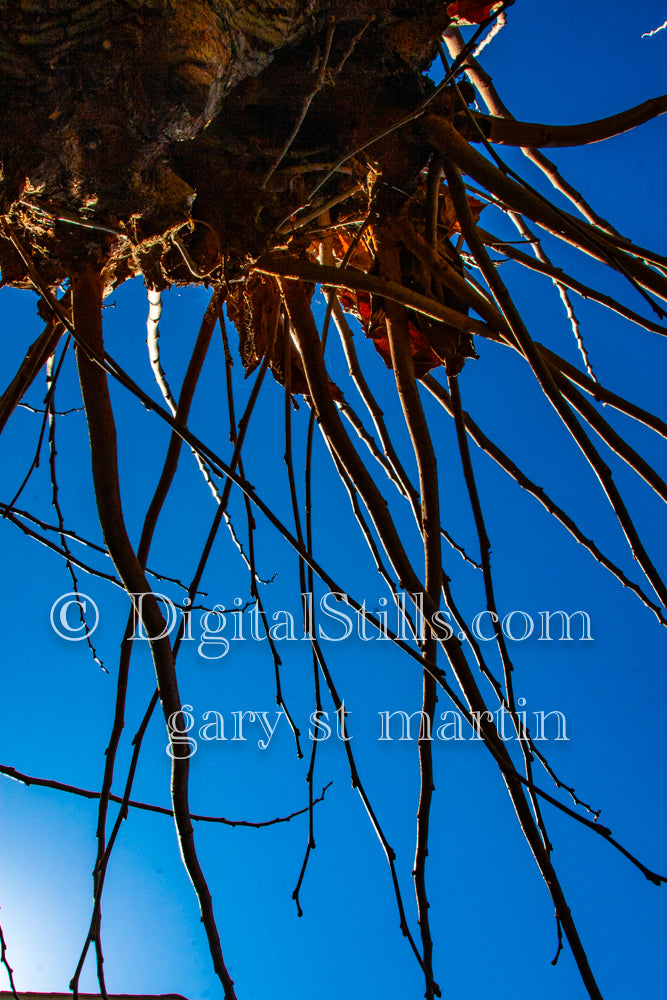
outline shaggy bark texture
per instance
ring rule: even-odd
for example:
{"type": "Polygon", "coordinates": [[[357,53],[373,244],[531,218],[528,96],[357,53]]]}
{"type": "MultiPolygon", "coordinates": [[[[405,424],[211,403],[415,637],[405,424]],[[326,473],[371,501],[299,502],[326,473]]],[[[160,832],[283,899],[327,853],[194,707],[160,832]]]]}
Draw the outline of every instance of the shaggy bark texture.
{"type": "MultiPolygon", "coordinates": [[[[442,2],[393,0],[254,0],[242,4],[217,0],[0,0],[1,209],[52,286],[84,266],[102,267],[107,288],[140,271],[158,289],[174,281],[200,280],[224,260],[228,276],[242,261],[280,243],[278,229],[336,162],[363,146],[418,106],[433,85],[421,74],[433,58],[448,16],[442,2]]],[[[355,170],[363,181],[367,159],[380,169],[388,185],[409,190],[427,157],[426,147],[411,125],[373,144],[366,155],[351,161],[324,183],[313,205],[324,204],[351,186],[355,170]]],[[[5,284],[27,284],[26,268],[10,243],[0,239],[0,266],[5,284]]]]}

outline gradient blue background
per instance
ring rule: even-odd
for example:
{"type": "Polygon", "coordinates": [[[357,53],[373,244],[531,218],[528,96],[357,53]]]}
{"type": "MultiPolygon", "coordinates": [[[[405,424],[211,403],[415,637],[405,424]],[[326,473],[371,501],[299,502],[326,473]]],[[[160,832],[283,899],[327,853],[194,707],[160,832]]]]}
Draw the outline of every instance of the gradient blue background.
{"type": "MultiPolygon", "coordinates": [[[[584,609],[590,614],[594,642],[513,643],[516,691],[530,711],[560,709],[567,718],[569,741],[545,744],[557,772],[597,809],[619,840],[655,870],[665,869],[664,634],[652,614],[605,572],[486,458],[472,451],[489,529],[500,610],[584,609]]],[[[315,787],[334,781],[316,815],[316,842],[301,896],[305,916],[299,920],[291,898],[308,836],[305,817],[263,831],[196,825],[197,846],[212,890],[224,951],[240,997],[421,997],[424,982],[400,930],[386,863],[348,774],[342,745],[333,738],[318,747],[315,787]]],[[[585,996],[567,946],[556,968],[549,965],[557,945],[552,905],[520,832],[498,772],[481,744],[435,743],[436,791],[428,868],[437,980],[451,999],[585,996]]],[[[71,585],[62,563],[6,522],[3,526],[1,762],[25,772],[98,788],[113,709],[118,645],[128,606],[123,594],[81,573],[80,584],[102,610],[95,643],[110,674],[95,666],[83,644],[65,643],[50,630],[49,608],[71,585]]],[[[657,3],[518,3],[483,59],[510,110],[522,119],[568,123],[606,116],[664,91],[667,32],[640,38],[665,19],[664,7],[657,3]]],[[[66,991],[89,924],[97,804],[52,791],[26,788],[0,776],[0,917],[19,990],[66,991]]],[[[102,908],[107,989],[114,992],[180,992],[193,999],[221,995],[169,818],[132,811],[113,854],[102,908]]],[[[664,992],[665,889],[657,889],[600,838],[546,806],[554,859],[604,996],[610,1000],[664,992]]],[[[491,436],[580,521],[581,528],[638,580],[630,555],[596,482],[518,358],[486,342],[460,379],[464,405],[491,436]]],[[[411,878],[418,783],[415,743],[379,743],[378,711],[419,708],[421,683],[418,667],[385,644],[351,639],[325,649],[347,708],[359,768],[393,848],[414,935],[418,935],[411,878]]],[[[554,154],[564,173],[624,233],[646,246],[664,246],[665,123],[663,118],[601,145],[554,154]]],[[[284,720],[266,753],[252,741],[200,744],[192,763],[191,803],[195,811],[259,821],[305,805],[307,759],[298,761],[284,720]]],[[[664,415],[665,341],[577,298],[576,309],[595,370],[604,384],[664,415]]],[[[273,666],[263,645],[246,641],[219,661],[206,661],[190,647],[179,658],[181,694],[200,723],[203,711],[274,710],[273,666]]],[[[374,608],[385,591],[352,521],[346,496],[319,441],[315,461],[315,553],[345,590],[374,608]]],[[[215,507],[187,452],[158,530],[148,565],[187,581],[195,565],[215,507]]],[[[123,497],[133,540],[161,467],[169,432],[121,389],[112,385],[119,435],[123,497]]],[[[271,381],[263,391],[246,446],[246,476],[288,522],[291,516],[283,456],[282,389],[271,381]]],[[[79,412],[58,420],[61,499],[68,525],[97,539],[84,417],[79,412]]],[[[117,291],[104,314],[108,349],[146,390],[153,391],[145,347],[146,292],[135,282],[117,291]]],[[[508,263],[501,268],[535,337],[576,362],[577,351],[553,286],[508,263]]],[[[440,453],[444,518],[452,535],[476,552],[474,526],[466,506],[452,422],[423,394],[440,453]]],[[[164,295],[162,362],[177,389],[208,294],[191,289],[164,295]]],[[[215,340],[192,412],[191,428],[221,453],[229,454],[222,346],[215,340]]],[[[290,551],[258,515],[259,573],[277,579],[262,592],[267,609],[299,612],[297,567],[290,551]]],[[[32,293],[4,290],[4,385],[41,327],[32,293]]],[[[25,473],[38,433],[39,416],[20,409],[0,441],[4,502],[8,501],[25,473]]],[[[163,720],[156,714],[146,739],[132,797],[168,806],[169,766],[163,720]]],[[[615,462],[615,475],[658,566],[665,566],[664,517],[651,490],[615,462]]],[[[312,704],[312,673],[307,642],[281,643],[285,696],[306,737],[312,704]]],[[[247,572],[223,532],[203,583],[212,605],[247,596],[247,572]]],[[[133,659],[126,731],[117,769],[119,780],[129,759],[129,743],[155,685],[149,656],[140,648],[133,659]]],[[[392,379],[368,343],[357,337],[357,347],[398,442],[406,445],[392,379]]],[[[445,547],[444,558],[461,605],[470,614],[485,607],[480,576],[445,547]]],[[[564,246],[556,261],[643,308],[635,292],[564,246]]],[[[654,435],[606,409],[604,415],[666,475],[665,455],[654,435]]],[[[18,504],[53,522],[46,455],[18,504]]],[[[59,410],[80,403],[72,357],[57,388],[59,410]]],[[[340,351],[332,342],[330,370],[360,412],[340,351]]],[[[406,544],[417,554],[418,537],[406,511],[396,515],[406,544]]],[[[295,447],[303,449],[307,406],[294,415],[295,447]]],[[[237,415],[250,391],[236,362],[237,415]]],[[[531,181],[539,174],[511,150],[506,157],[531,181]]],[[[97,991],[93,961],[88,961],[80,988],[97,991]]],[[[230,507],[243,535],[243,507],[237,496],[230,507]]],[[[503,223],[486,210],[484,224],[499,231],[503,223]]],[[[44,391],[40,382],[28,397],[38,407],[44,391]]]]}

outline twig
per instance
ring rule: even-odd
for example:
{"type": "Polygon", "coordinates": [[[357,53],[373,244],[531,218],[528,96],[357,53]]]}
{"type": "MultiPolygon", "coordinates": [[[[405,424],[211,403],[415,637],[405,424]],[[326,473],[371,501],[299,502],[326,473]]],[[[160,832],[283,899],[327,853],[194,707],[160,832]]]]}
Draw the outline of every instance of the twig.
{"type": "MultiPolygon", "coordinates": [[[[487,609],[491,614],[494,625],[494,632],[503,667],[505,690],[505,700],[520,746],[523,758],[526,777],[531,785],[533,780],[531,755],[524,736],[524,727],[517,712],[512,675],[514,669],[500,624],[495,597],[491,560],[491,545],[488,535],[468,445],[458,381],[458,377],[453,376],[449,380],[458,444],[466,486],[478,536],[481,558],[487,609]]],[[[552,849],[537,797],[533,790],[529,787],[529,794],[534,815],[546,852],[550,853],[552,849]]]]}
{"type": "MultiPolygon", "coordinates": [[[[560,296],[585,367],[589,376],[593,381],[597,381],[591,365],[581,332],[579,320],[575,314],[567,289],[562,282],[554,278],[553,282],[560,296]]],[[[519,214],[510,211],[509,216],[522,236],[529,240],[535,257],[544,264],[551,266],[551,261],[542,247],[541,243],[533,234],[519,214]]]]}
{"type": "Polygon", "coordinates": [[[10,965],[7,956],[7,948],[3,930],[0,925],[0,962],[5,968],[8,976],[11,992],[15,1000],[21,1000],[16,990],[13,975],[13,969],[10,965]]]}
{"type": "MultiPolygon", "coordinates": [[[[3,515],[22,528],[21,524],[16,521],[16,517],[28,520],[44,530],[58,533],[98,552],[110,559],[108,550],[73,531],[50,524],[22,509],[0,502],[0,511],[3,515]]],[[[71,557],[75,564],[87,572],[122,586],[116,578],[88,566],[77,560],[72,554],[71,557]]],[[[181,588],[186,589],[183,583],[177,579],[147,568],[146,572],[157,579],[171,583],[181,588]]],[[[41,536],[35,533],[30,533],[32,537],[64,555],[64,549],[51,545],[41,536]]]]}
{"type": "Polygon", "coordinates": [[[52,493],[52,503],[56,513],[58,524],[58,531],[65,557],[65,562],[71,579],[73,592],[88,647],[93,657],[94,662],[98,664],[104,672],[108,673],[97,653],[92,641],[91,636],[79,590],[78,581],[73,565],[70,551],[64,529],[64,520],[59,500],[59,492],[56,465],[57,448],[56,443],[56,423],[54,397],[54,358],[52,354],[46,363],[47,398],[49,465],[52,493]]]}
{"type": "Polygon", "coordinates": [[[43,417],[40,426],[40,430],[37,443],[31,464],[25,476],[18,489],[13,496],[9,506],[13,507],[20,496],[31,477],[34,470],[39,467],[40,457],[44,436],[48,424],[50,400],[55,388],[70,341],[69,335],[66,340],[57,366],[50,381],[49,387],[44,400],[45,406],[43,417]]]}
{"type": "Polygon", "coordinates": [[[503,255],[535,271],[551,277],[555,281],[577,292],[584,298],[588,298],[603,305],[634,323],[660,335],[667,335],[667,328],[651,320],[644,317],[620,303],[611,296],[594,289],[568,274],[559,267],[544,263],[532,258],[518,249],[511,243],[499,240],[479,226],[480,235],[488,247],[502,247],[503,255]]]}
{"type": "Polygon", "coordinates": [[[327,35],[324,47],[324,52],[320,59],[319,71],[312,90],[305,99],[292,129],[276,158],[271,165],[260,186],[263,190],[291,147],[299,132],[312,102],[316,95],[327,84],[327,69],[335,27],[335,21],[332,17],[328,26],[327,35]]]}
{"type": "MultiPolygon", "coordinates": [[[[551,515],[559,521],[579,544],[586,548],[597,561],[626,587],[636,594],[643,603],[654,612],[661,624],[667,626],[667,622],[659,606],[652,601],[637,584],[628,579],[621,569],[605,556],[591,540],[585,537],[574,520],[539,486],[534,483],[498,446],[494,444],[467,413],[462,413],[467,432],[479,447],[484,451],[509,475],[514,479],[525,492],[535,497],[551,515]]],[[[449,395],[442,385],[431,375],[426,375],[423,380],[424,384],[453,418],[453,407],[449,395]]]]}
{"type": "MultiPolygon", "coordinates": [[[[244,495],[249,534],[249,546],[250,558],[248,562],[251,578],[251,594],[257,602],[273,660],[276,691],[275,697],[276,703],[282,710],[293,734],[298,758],[303,758],[303,753],[300,744],[300,733],[283,695],[280,670],[281,660],[269,629],[257,585],[258,577],[254,561],[254,544],[253,539],[254,523],[248,498],[244,495]]],[[[236,447],[238,439],[237,435],[232,375],[232,360],[224,318],[219,310],[218,317],[224,348],[230,440],[236,447]]],[[[272,356],[277,330],[276,328],[270,341],[267,345],[266,356],[269,360],[272,356]]],[[[242,457],[239,451],[238,464],[240,474],[245,477],[242,457]]],[[[289,411],[289,395],[286,387],[287,408],[289,411]]],[[[286,364],[286,380],[289,372],[289,364],[286,364]]]]}
{"type": "MultiPolygon", "coordinates": [[[[33,343],[28,350],[16,374],[0,399],[0,433],[13,411],[19,404],[24,395],[47,360],[54,352],[63,333],[63,326],[53,316],[47,323],[43,332],[33,343]]],[[[65,308],[68,304],[69,296],[62,301],[65,308]]]]}
{"type": "MultiPolygon", "coordinates": [[[[142,568],[131,545],[124,526],[118,481],[115,430],[105,373],[79,347],[77,357],[90,434],[94,485],[101,525],[110,553],[128,593],[146,595],[140,614],[150,643],[165,719],[180,718],[181,706],[171,646],[165,635],[165,622],[158,604],[151,593],[142,568]]],[[[172,768],[172,800],[179,840],[184,861],[197,894],[215,971],[222,983],[227,1000],[236,1000],[233,982],[224,963],[212,907],[212,901],[196,852],[188,802],[189,758],[181,755],[181,749],[176,743],[173,747],[172,768]]],[[[103,351],[101,323],[102,288],[100,278],[91,271],[85,271],[72,281],[74,323],[79,335],[98,353],[103,351]]]]}
{"type": "MultiPolygon", "coordinates": [[[[68,793],[88,799],[100,799],[101,791],[87,789],[50,779],[41,778],[23,773],[11,766],[0,764],[0,773],[27,786],[38,786],[68,793]]],[[[288,814],[267,820],[256,821],[233,819],[219,816],[191,813],[189,818],[194,822],[221,824],[234,828],[241,827],[259,829],[290,821],[308,812],[309,807],[305,806],[288,814]]],[[[108,796],[109,800],[127,807],[173,817],[173,809],[122,797],[112,793],[108,796]]],[[[322,788],[320,796],[314,800],[314,805],[324,801],[326,793],[332,782],[330,782],[322,788]]]]}

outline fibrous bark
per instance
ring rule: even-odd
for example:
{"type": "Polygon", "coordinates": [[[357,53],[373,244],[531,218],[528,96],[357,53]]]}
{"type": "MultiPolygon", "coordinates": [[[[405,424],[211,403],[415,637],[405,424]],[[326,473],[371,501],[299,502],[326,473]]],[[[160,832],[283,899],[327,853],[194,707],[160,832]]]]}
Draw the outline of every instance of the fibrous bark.
{"type": "MultiPolygon", "coordinates": [[[[3,106],[0,140],[2,210],[20,231],[50,285],[63,281],[82,263],[104,267],[107,287],[141,270],[158,288],[175,280],[190,281],[226,261],[257,253],[275,243],[275,231],[332,164],[392,126],[400,115],[415,108],[431,85],[420,73],[430,62],[447,17],[444,3],[365,0],[258,0],[240,5],[227,0],[94,0],[0,0],[0,94],[3,106]],[[308,110],[290,148],[285,147],[305,106],[308,110]]],[[[372,151],[406,185],[423,164],[417,146],[413,156],[397,157],[387,140],[372,151]]],[[[0,242],[0,265],[5,283],[26,283],[25,268],[7,241],[0,242]]],[[[333,174],[322,193],[329,198],[350,183],[349,172],[333,174]]]]}

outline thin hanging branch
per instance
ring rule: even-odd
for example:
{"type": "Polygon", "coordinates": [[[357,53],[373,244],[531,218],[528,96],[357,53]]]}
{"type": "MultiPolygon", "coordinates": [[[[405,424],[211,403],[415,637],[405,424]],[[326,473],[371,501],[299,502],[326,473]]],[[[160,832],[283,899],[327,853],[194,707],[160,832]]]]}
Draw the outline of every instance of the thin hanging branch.
{"type": "Polygon", "coordinates": [[[497,249],[506,257],[511,259],[530,269],[548,276],[557,282],[577,292],[583,297],[603,305],[637,325],[661,335],[667,335],[667,328],[641,315],[630,309],[611,296],[596,290],[568,274],[561,268],[533,258],[519,250],[510,242],[497,238],[483,228],[479,227],[480,235],[487,247],[497,249]]]}
{"type": "MultiPolygon", "coordinates": [[[[424,553],[425,590],[433,607],[439,608],[442,582],[441,535],[439,490],[436,456],[419,395],[409,343],[408,322],[404,307],[388,300],[385,305],[387,317],[387,331],[398,394],[417,463],[421,504],[420,523],[424,553]]],[[[413,873],[414,877],[425,969],[427,1000],[441,994],[433,973],[433,944],[430,927],[426,879],[426,861],[429,851],[430,817],[434,783],[431,735],[437,701],[437,682],[428,669],[423,672],[422,720],[428,720],[418,739],[420,778],[420,794],[417,815],[417,840],[413,873]]],[[[391,233],[378,226],[376,230],[380,275],[389,281],[399,283],[401,275],[398,246],[391,233]]],[[[433,634],[420,637],[424,657],[427,663],[436,659],[437,644],[433,634]]]]}
{"type": "Polygon", "coordinates": [[[21,1000],[16,990],[13,975],[13,969],[10,965],[7,955],[7,948],[3,930],[0,925],[0,963],[6,970],[9,982],[11,992],[15,1000],[21,1000]]]}
{"type": "Polygon", "coordinates": [[[603,462],[586,433],[568,406],[521,319],[509,294],[497,271],[493,266],[472,218],[460,175],[453,164],[446,164],[447,178],[457,210],[465,239],[507,319],[511,324],[518,344],[534,372],[541,387],[600,481],[635,557],[663,605],[667,607],[667,589],[646,551],[608,468],[603,462]]]}
{"type": "MultiPolygon", "coordinates": [[[[480,428],[468,413],[463,412],[462,416],[468,433],[481,450],[485,451],[503,470],[517,482],[526,493],[533,496],[561,523],[577,542],[587,549],[597,561],[626,587],[638,596],[642,602],[654,612],[660,623],[667,626],[667,621],[663,616],[661,608],[652,601],[637,584],[627,578],[621,569],[601,552],[594,542],[584,536],[577,524],[543,489],[532,481],[480,428]]],[[[425,375],[423,383],[453,418],[454,412],[450,396],[441,384],[431,375],[425,375]]]]}
{"type": "Polygon", "coordinates": [[[61,547],[65,554],[65,563],[70,577],[81,624],[84,631],[86,642],[94,661],[103,671],[108,672],[98,655],[91,639],[91,635],[79,589],[78,579],[75,572],[67,539],[64,529],[64,520],[59,498],[59,490],[56,463],[57,450],[56,443],[56,423],[54,393],[55,386],[54,377],[54,354],[46,361],[47,402],[49,465],[52,493],[52,504],[56,513],[58,524],[58,532],[61,542],[61,547]]]}
{"type": "MultiPolygon", "coordinates": [[[[109,551],[128,593],[146,595],[141,607],[141,618],[150,643],[165,720],[181,718],[181,705],[171,647],[166,634],[166,625],[159,606],[148,585],[142,568],[128,538],[123,519],[118,480],[114,421],[104,372],[78,346],[77,357],[91,440],[91,452],[96,498],[101,525],[109,551]]],[[[182,749],[177,744],[172,747],[172,802],[183,859],[198,897],[215,971],[222,983],[227,1000],[236,1000],[233,983],[225,965],[213,913],[211,896],[197,857],[188,801],[189,758],[182,756],[182,749]]],[[[86,271],[72,280],[73,321],[82,343],[89,343],[98,354],[104,351],[101,323],[102,289],[100,278],[93,271],[86,271]]]]}
{"type": "MultiPolygon", "coordinates": [[[[293,734],[298,758],[303,758],[300,742],[300,732],[284,698],[280,670],[282,663],[269,628],[257,585],[258,578],[254,564],[254,546],[253,541],[254,523],[248,498],[244,495],[250,542],[249,548],[251,556],[249,566],[251,577],[250,594],[257,601],[262,622],[273,660],[276,691],[276,703],[283,712],[293,734]]],[[[228,404],[230,440],[236,449],[238,441],[231,367],[232,361],[224,318],[218,309],[218,320],[223,340],[228,404]]],[[[266,351],[266,358],[271,357],[277,332],[277,323],[266,351]]],[[[243,460],[239,449],[238,462],[239,472],[245,478],[243,460]]],[[[289,411],[289,394],[286,387],[287,408],[289,411]]],[[[289,441],[289,429],[286,433],[289,441]]],[[[289,372],[289,364],[285,369],[289,372]]],[[[302,541],[297,532],[297,537],[302,541]]]]}
{"type": "Polygon", "coordinates": [[[663,438],[667,438],[667,424],[655,415],[602,386],[597,379],[593,381],[564,359],[539,343],[535,342],[540,353],[552,370],[564,376],[599,402],[607,404],[653,430],[663,438]]]}
{"type": "MultiPolygon", "coordinates": [[[[589,377],[594,381],[596,380],[583,339],[579,320],[576,315],[568,292],[564,284],[554,278],[554,285],[558,292],[564,307],[576,342],[589,377]]],[[[508,213],[520,234],[529,242],[534,255],[541,262],[547,265],[551,265],[551,261],[545,252],[540,242],[534,235],[521,216],[516,213],[508,213]]]]}
{"type": "MultiPolygon", "coordinates": [[[[131,655],[134,648],[131,638],[135,631],[136,614],[134,606],[129,614],[121,644],[113,724],[105,754],[105,764],[98,811],[97,832],[98,849],[94,870],[94,906],[88,933],[82,949],[72,981],[74,990],[78,991],[78,984],[90,944],[94,943],[97,950],[101,947],[101,901],[111,852],[118,836],[122,819],[126,816],[131,784],[128,779],[124,798],[120,800],[125,806],[120,811],[108,841],[106,834],[108,806],[113,797],[111,792],[118,749],[124,725],[125,711],[131,655]]],[[[178,435],[172,434],[160,477],[145,517],[137,553],[138,562],[145,569],[153,536],[161,510],[167,497],[176,472],[183,442],[178,435]]],[[[190,407],[210,342],[216,314],[213,300],[205,313],[183,383],[180,400],[176,412],[180,420],[187,422],[190,407]]],[[[192,603],[193,594],[187,598],[192,603]]]]}
{"type": "MultiPolygon", "coordinates": [[[[487,530],[468,445],[458,381],[458,376],[452,376],[449,380],[458,444],[464,476],[478,536],[484,583],[487,609],[491,614],[495,637],[503,668],[505,695],[504,701],[516,732],[524,762],[524,774],[532,785],[533,779],[531,750],[527,744],[525,727],[517,712],[512,673],[514,669],[499,621],[491,563],[491,545],[487,530]]],[[[537,796],[529,786],[529,794],[533,812],[546,852],[551,853],[552,849],[537,796]]]]}

